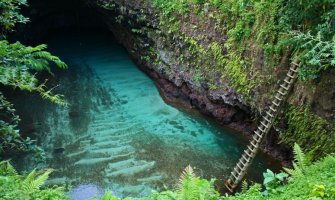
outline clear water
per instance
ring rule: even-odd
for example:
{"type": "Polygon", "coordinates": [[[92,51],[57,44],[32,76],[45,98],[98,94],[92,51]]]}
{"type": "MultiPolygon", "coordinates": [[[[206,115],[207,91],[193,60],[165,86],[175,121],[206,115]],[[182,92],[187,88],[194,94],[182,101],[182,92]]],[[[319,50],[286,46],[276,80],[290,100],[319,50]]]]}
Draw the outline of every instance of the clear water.
{"type": "MultiPolygon", "coordinates": [[[[246,147],[246,141],[223,129],[207,118],[196,112],[186,112],[166,104],[161,97],[152,80],[136,67],[123,48],[114,41],[111,34],[99,32],[66,31],[51,36],[47,42],[51,51],[59,56],[69,64],[69,69],[57,72],[58,82],[62,83],[56,90],[63,93],[71,104],[70,108],[61,108],[38,100],[33,103],[38,109],[30,115],[35,130],[40,136],[43,147],[46,151],[47,160],[44,165],[56,169],[55,173],[48,183],[53,184],[71,183],[72,187],[70,194],[76,199],[89,199],[89,196],[96,195],[107,189],[112,190],[117,196],[146,196],[153,190],[160,190],[174,187],[183,169],[189,164],[194,168],[197,175],[207,178],[215,177],[219,180],[225,180],[241,155],[242,150],[246,147]]],[[[249,177],[254,180],[258,180],[265,168],[273,168],[274,163],[264,156],[259,156],[255,161],[249,173],[249,177]]]]}

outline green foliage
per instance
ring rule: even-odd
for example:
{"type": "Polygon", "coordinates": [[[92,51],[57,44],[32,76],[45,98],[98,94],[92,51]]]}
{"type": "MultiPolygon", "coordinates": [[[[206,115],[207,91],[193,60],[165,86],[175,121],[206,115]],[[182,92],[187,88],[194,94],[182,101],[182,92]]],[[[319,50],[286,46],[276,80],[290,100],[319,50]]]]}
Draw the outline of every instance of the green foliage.
{"type": "Polygon", "coordinates": [[[317,78],[320,73],[321,72],[335,66],[335,34],[331,40],[328,40],[322,36],[321,32],[318,32],[316,36],[312,35],[310,32],[306,33],[297,32],[292,34],[293,36],[296,48],[295,56],[300,58],[301,64],[302,64],[299,73],[300,79],[305,80],[317,78]]]}
{"type": "MultiPolygon", "coordinates": [[[[171,0],[152,0],[154,6],[162,10],[160,24],[162,29],[167,28],[169,29],[168,33],[180,34],[181,29],[180,24],[181,20],[190,13],[201,13],[198,9],[212,10],[210,15],[217,19],[218,24],[222,26],[218,28],[225,30],[229,40],[224,44],[228,51],[228,60],[233,60],[237,67],[236,63],[244,63],[243,71],[246,73],[259,68],[259,65],[262,60],[256,61],[264,56],[264,66],[270,69],[278,65],[285,51],[294,50],[295,54],[293,60],[302,60],[302,67],[300,73],[301,80],[313,79],[319,76],[321,72],[335,66],[334,56],[335,12],[335,5],[333,0],[307,0],[303,2],[294,0],[271,0],[265,1],[231,0],[227,1],[213,0],[206,1],[198,0],[189,1],[171,0]],[[248,62],[247,58],[255,61],[253,62],[248,62]],[[195,4],[197,9],[193,9],[195,4]]],[[[240,86],[240,88],[246,87],[248,84],[240,86]]],[[[260,76],[256,72],[255,77],[260,76]]],[[[232,78],[236,83],[236,79],[232,78]]]]}
{"type": "Polygon", "coordinates": [[[7,161],[0,161],[0,199],[6,200],[19,199],[26,199],[61,200],[69,198],[65,195],[64,188],[55,186],[51,188],[45,188],[41,189],[41,186],[44,184],[52,170],[50,169],[43,171],[38,171],[34,170],[26,176],[22,176],[17,173],[11,164],[7,161]]]}
{"type": "Polygon", "coordinates": [[[53,170],[52,169],[48,169],[44,172],[39,175],[38,174],[35,168],[33,171],[29,173],[22,183],[22,188],[25,193],[30,195],[31,194],[40,190],[41,185],[45,183],[45,182],[48,178],[50,173],[52,173],[53,170]]]}
{"type": "Polygon", "coordinates": [[[6,86],[10,86],[31,92],[37,92],[44,98],[61,105],[67,105],[60,95],[54,95],[52,92],[53,89],[47,90],[45,84],[38,84],[38,81],[34,74],[31,73],[31,70],[38,71],[46,70],[50,72],[49,61],[54,62],[58,67],[62,68],[66,68],[66,64],[61,61],[58,57],[52,55],[48,52],[43,50],[47,47],[44,45],[40,45],[36,47],[27,47],[19,43],[10,44],[6,41],[0,41],[0,83],[6,86]]]}
{"type": "Polygon", "coordinates": [[[224,198],[226,200],[260,200],[267,199],[262,193],[261,191],[262,187],[260,184],[255,184],[251,186],[247,191],[242,193],[238,193],[234,196],[232,196],[224,198]]]}
{"type": "MultiPolygon", "coordinates": [[[[45,45],[40,45],[36,47],[27,47],[18,42],[11,44],[4,40],[0,42],[0,83],[4,86],[8,86],[30,92],[35,92],[39,93],[41,97],[50,101],[64,106],[68,104],[64,101],[62,96],[57,94],[53,94],[53,89],[47,89],[45,83],[40,84],[34,73],[39,71],[46,70],[50,72],[49,62],[54,62],[59,68],[66,68],[66,65],[57,57],[52,55],[48,52],[45,51],[46,47],[45,45]]],[[[15,111],[10,103],[6,99],[0,92],[0,110],[4,110],[4,114],[0,116],[0,142],[1,144],[0,153],[6,150],[13,149],[24,151],[28,151],[33,149],[37,152],[41,152],[39,148],[32,145],[33,141],[29,137],[25,139],[22,139],[17,128],[19,120],[19,116],[15,115],[15,111]],[[9,118],[9,120],[4,120],[9,118]]]]}
{"type": "Polygon", "coordinates": [[[191,166],[188,166],[184,171],[181,176],[179,182],[177,192],[177,199],[186,200],[210,199],[218,199],[219,195],[220,194],[216,191],[215,191],[213,186],[215,180],[207,181],[207,180],[196,177],[191,166]]]}
{"type": "Polygon", "coordinates": [[[249,187],[249,185],[247,181],[245,180],[242,181],[241,192],[243,193],[247,191],[249,187]]]}
{"type": "Polygon", "coordinates": [[[163,0],[152,0],[152,2],[154,6],[160,8],[162,11],[163,9],[163,16],[169,16],[173,13],[176,12],[180,14],[184,13],[189,11],[188,1],[186,0],[167,0],[169,1],[163,0]]]}
{"type": "Polygon", "coordinates": [[[284,113],[286,114],[285,118],[289,121],[287,121],[288,126],[286,131],[281,133],[280,136],[281,142],[294,146],[294,142],[300,144],[303,149],[313,150],[313,158],[321,157],[329,153],[332,153],[333,149],[335,149],[335,130],[333,126],[329,123],[320,117],[312,113],[310,109],[304,106],[296,107],[292,105],[286,107],[284,113]]]}
{"type": "Polygon", "coordinates": [[[277,174],[268,169],[267,170],[267,171],[263,173],[264,179],[263,184],[267,190],[262,193],[267,195],[270,193],[276,194],[282,192],[282,188],[285,178],[289,177],[287,176],[289,175],[283,172],[277,174]]]}
{"type": "Polygon", "coordinates": [[[265,197],[261,192],[261,186],[257,184],[253,186],[245,193],[237,194],[234,196],[225,199],[232,200],[243,200],[241,199],[260,200],[264,199],[275,200],[293,199],[297,200],[316,199],[328,199],[330,200],[335,198],[335,157],[329,155],[324,158],[312,164],[313,165],[306,166],[304,174],[297,175],[287,184],[282,186],[280,193],[270,193],[265,197]]]}
{"type": "MultiPolygon", "coordinates": [[[[67,105],[62,96],[52,92],[54,88],[48,89],[46,86],[46,80],[41,84],[36,77],[36,73],[45,70],[51,74],[50,63],[54,63],[58,67],[63,69],[67,67],[65,63],[55,56],[46,51],[47,45],[39,45],[35,47],[26,46],[18,42],[12,44],[5,40],[0,40],[0,84],[3,86],[7,86],[25,91],[38,93],[41,97],[55,103],[65,106],[67,105]]],[[[28,151],[33,149],[38,155],[42,155],[41,149],[33,145],[33,141],[28,137],[25,139],[21,137],[17,128],[19,121],[19,117],[15,115],[15,111],[10,103],[5,98],[0,91],[0,110],[2,113],[0,116],[0,154],[7,150],[12,150],[28,151]]],[[[22,5],[26,5],[26,0],[8,0],[4,1],[0,1],[0,29],[1,39],[5,39],[5,34],[13,29],[16,23],[23,23],[27,22],[27,19],[19,13],[20,7],[22,5]]]]}
{"type": "Polygon", "coordinates": [[[20,6],[24,5],[28,5],[26,0],[1,0],[0,3],[0,39],[5,37],[7,32],[12,30],[15,27],[16,23],[25,23],[29,20],[28,19],[19,13],[20,7],[20,6]]]}
{"type": "Polygon", "coordinates": [[[311,195],[314,197],[318,197],[323,198],[325,195],[325,189],[326,191],[325,185],[321,184],[319,185],[315,185],[312,191],[311,190],[311,195]]]}

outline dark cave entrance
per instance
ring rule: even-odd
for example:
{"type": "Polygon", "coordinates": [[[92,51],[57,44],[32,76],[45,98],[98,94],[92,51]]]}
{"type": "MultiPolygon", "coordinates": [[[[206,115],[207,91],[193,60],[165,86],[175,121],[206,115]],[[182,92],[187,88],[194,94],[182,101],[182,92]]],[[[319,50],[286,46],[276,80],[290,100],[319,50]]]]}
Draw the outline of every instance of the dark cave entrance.
{"type": "Polygon", "coordinates": [[[97,11],[95,7],[88,2],[90,1],[80,0],[28,0],[28,6],[22,8],[22,14],[30,19],[28,23],[18,25],[16,31],[11,35],[10,39],[17,40],[29,45],[36,45],[44,42],[49,35],[61,29],[69,29],[81,31],[88,30],[100,30],[107,31],[107,27],[104,22],[101,16],[97,11]]]}

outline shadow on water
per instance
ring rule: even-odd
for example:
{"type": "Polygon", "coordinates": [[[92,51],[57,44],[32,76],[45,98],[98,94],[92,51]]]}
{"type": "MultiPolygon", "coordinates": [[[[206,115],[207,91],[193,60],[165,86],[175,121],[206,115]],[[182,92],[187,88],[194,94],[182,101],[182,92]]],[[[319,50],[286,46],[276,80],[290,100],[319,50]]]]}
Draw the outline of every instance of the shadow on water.
{"type": "MultiPolygon", "coordinates": [[[[139,70],[130,59],[124,49],[115,42],[109,33],[94,31],[71,31],[67,30],[50,36],[47,42],[51,51],[67,62],[69,66],[69,70],[57,70],[54,84],[61,83],[56,92],[63,93],[70,104],[70,108],[62,108],[33,98],[27,99],[29,106],[25,111],[31,118],[30,122],[39,136],[40,145],[45,149],[47,159],[39,167],[53,167],[56,171],[47,184],[58,184],[69,183],[74,186],[70,194],[76,199],[84,199],[93,194],[98,194],[107,189],[111,190],[118,196],[146,196],[153,190],[160,190],[174,187],[183,169],[190,164],[195,170],[196,174],[205,178],[216,178],[223,181],[228,177],[229,173],[238,160],[247,143],[235,134],[223,129],[211,120],[196,112],[188,113],[166,104],[160,96],[152,80],[139,70]],[[28,112],[32,107],[36,112],[28,112]]],[[[256,159],[248,175],[250,179],[257,181],[261,180],[261,173],[267,168],[277,169],[279,164],[263,155],[259,155],[256,159]]]]}

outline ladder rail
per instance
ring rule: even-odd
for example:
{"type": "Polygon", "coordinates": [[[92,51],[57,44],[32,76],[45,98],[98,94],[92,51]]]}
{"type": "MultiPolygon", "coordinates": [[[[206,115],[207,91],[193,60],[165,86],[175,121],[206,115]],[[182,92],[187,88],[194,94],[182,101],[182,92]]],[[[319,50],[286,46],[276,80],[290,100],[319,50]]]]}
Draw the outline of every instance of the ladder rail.
{"type": "Polygon", "coordinates": [[[282,105],[288,97],[289,93],[293,87],[294,84],[297,77],[298,67],[299,69],[300,64],[293,63],[290,67],[282,84],[280,84],[277,92],[274,99],[268,109],[263,116],[252,137],[246,149],[243,153],[241,158],[233,169],[229,178],[225,184],[226,188],[231,192],[233,191],[244,177],[249,167],[252,163],[259,149],[260,145],[269,131],[270,131],[282,105]]]}

